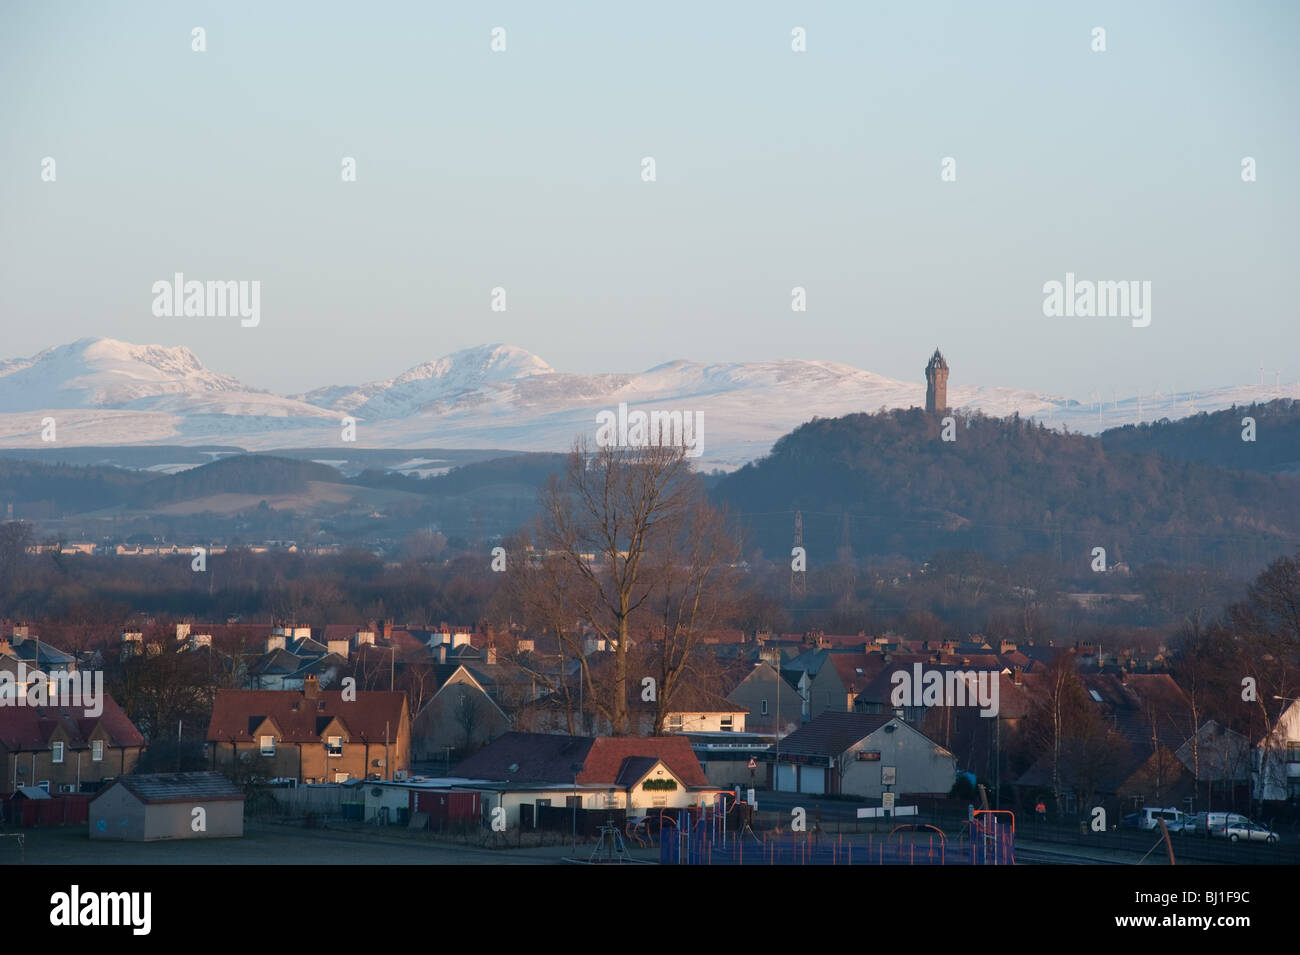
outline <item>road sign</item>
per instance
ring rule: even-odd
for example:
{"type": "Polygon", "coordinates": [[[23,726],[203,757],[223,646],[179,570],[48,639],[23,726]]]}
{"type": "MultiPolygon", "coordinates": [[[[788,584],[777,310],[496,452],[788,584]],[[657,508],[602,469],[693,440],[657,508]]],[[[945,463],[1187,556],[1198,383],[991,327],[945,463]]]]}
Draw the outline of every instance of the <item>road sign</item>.
{"type": "Polygon", "coordinates": [[[751,757],[748,762],[748,770],[756,770],[757,766],[757,762],[755,758],[751,757]]]}
{"type": "Polygon", "coordinates": [[[886,810],[893,810],[895,806],[895,800],[896,794],[892,792],[886,792],[882,794],[882,808],[886,810]]]}
{"type": "Polygon", "coordinates": [[[896,767],[892,766],[882,766],[881,770],[882,774],[882,785],[896,785],[896,767]]]}
{"type": "Polygon", "coordinates": [[[757,808],[754,788],[748,788],[747,793],[747,803],[756,809],[757,808]]]}

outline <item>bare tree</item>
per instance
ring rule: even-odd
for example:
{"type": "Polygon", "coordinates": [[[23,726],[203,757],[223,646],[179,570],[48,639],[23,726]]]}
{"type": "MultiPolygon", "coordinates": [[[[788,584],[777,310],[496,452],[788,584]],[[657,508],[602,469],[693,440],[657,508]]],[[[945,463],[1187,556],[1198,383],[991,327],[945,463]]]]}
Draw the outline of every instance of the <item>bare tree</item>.
{"type": "MultiPolygon", "coordinates": [[[[659,679],[656,727],[660,727],[674,689],[689,666],[702,634],[719,620],[727,605],[728,573],[741,553],[726,531],[724,518],[711,508],[683,447],[659,446],[640,448],[602,447],[592,452],[583,439],[572,450],[564,480],[553,479],[542,493],[542,513],[536,535],[537,550],[514,562],[516,580],[513,592],[522,603],[521,611],[557,635],[566,667],[575,667],[581,705],[604,719],[615,735],[626,735],[631,727],[629,708],[629,662],[634,633],[647,639],[659,679]],[[613,659],[596,677],[583,646],[587,633],[602,639],[613,659]]],[[[567,684],[567,671],[558,677],[567,684]]]]}
{"type": "Polygon", "coordinates": [[[483,710],[479,699],[462,684],[458,689],[458,695],[453,713],[463,739],[462,752],[467,753],[472,751],[476,735],[483,721],[483,710]]]}

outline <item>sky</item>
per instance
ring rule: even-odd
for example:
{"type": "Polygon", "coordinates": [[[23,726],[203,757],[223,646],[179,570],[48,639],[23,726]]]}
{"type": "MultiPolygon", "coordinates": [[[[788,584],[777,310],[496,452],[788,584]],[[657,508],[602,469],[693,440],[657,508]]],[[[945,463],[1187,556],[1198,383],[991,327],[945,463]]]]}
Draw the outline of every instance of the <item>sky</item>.
{"type": "Polygon", "coordinates": [[[0,360],[90,336],[189,347],[212,369],[281,394],[384,378],[465,347],[502,341],[534,352],[562,372],[636,372],[673,359],[718,362],[797,358],[838,361],[895,378],[917,380],[936,345],[952,366],[950,384],[1005,385],[1071,395],[1214,387],[1300,379],[1295,278],[1300,250],[1300,5],[1292,2],[950,3],[467,3],[61,2],[0,4],[0,360]],[[152,285],[179,272],[188,279],[260,281],[261,319],[155,317],[152,285]],[[1151,320],[1044,315],[1044,283],[1077,279],[1151,282],[1151,320]],[[806,289],[807,311],[791,311],[793,288],[806,289]],[[342,181],[343,157],[355,158],[356,181],[342,181]],[[1243,157],[1254,158],[1256,181],[1242,181],[1243,157]],[[496,287],[506,289],[506,311],[491,309],[496,287]],[[792,50],[793,29],[806,31],[806,51],[792,50]],[[643,158],[654,158],[656,181],[643,181],[643,158]],[[505,51],[491,50],[495,27],[505,29],[505,51]],[[944,157],[955,159],[955,181],[941,178],[944,157]],[[194,51],[193,28],[204,29],[205,51],[194,51]]]}

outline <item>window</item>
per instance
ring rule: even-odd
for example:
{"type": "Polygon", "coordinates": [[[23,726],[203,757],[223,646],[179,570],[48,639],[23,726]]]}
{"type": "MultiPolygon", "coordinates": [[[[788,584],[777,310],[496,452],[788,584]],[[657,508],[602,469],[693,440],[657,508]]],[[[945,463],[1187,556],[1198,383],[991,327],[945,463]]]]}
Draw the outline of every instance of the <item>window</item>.
{"type": "Polygon", "coordinates": [[[261,755],[266,756],[275,756],[275,740],[273,736],[268,735],[260,736],[260,743],[261,755]]]}
{"type": "Polygon", "coordinates": [[[336,772],[334,775],[334,783],[346,783],[350,777],[350,774],[346,772],[336,772]]]}
{"type": "Polygon", "coordinates": [[[760,705],[760,715],[768,715],[768,702],[766,699],[762,699],[760,705]]]}
{"type": "Polygon", "coordinates": [[[49,792],[50,784],[48,780],[38,782],[38,787],[48,793],[49,792]]]}
{"type": "Polygon", "coordinates": [[[729,715],[722,717],[720,721],[720,727],[722,731],[733,731],[733,717],[729,715]]]}
{"type": "Polygon", "coordinates": [[[327,738],[327,752],[329,757],[341,757],[343,754],[342,736],[331,736],[327,738]]]}
{"type": "Polygon", "coordinates": [[[93,740],[91,743],[91,754],[92,762],[98,762],[103,760],[104,748],[103,739],[99,740],[93,740]]]}
{"type": "Polygon", "coordinates": [[[61,741],[56,741],[52,743],[52,762],[57,764],[64,762],[64,743],[61,741]]]}
{"type": "Polygon", "coordinates": [[[683,716],[680,714],[674,714],[669,716],[669,727],[670,731],[675,731],[680,732],[683,727],[683,716]]]}
{"type": "Polygon", "coordinates": [[[1300,742],[1292,741],[1287,742],[1287,762],[1294,763],[1300,762],[1300,742]]]}

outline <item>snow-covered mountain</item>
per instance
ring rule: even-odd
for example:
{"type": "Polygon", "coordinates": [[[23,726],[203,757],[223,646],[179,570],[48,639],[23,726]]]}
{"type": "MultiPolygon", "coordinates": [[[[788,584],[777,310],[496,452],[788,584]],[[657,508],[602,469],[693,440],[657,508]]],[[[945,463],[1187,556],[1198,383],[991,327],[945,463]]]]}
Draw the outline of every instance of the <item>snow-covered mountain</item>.
{"type": "MultiPolygon", "coordinates": [[[[415,366],[393,378],[365,384],[334,386],[287,398],[245,386],[236,379],[208,370],[189,349],[135,345],[110,339],[85,339],[25,358],[0,362],[0,447],[40,447],[43,416],[55,417],[60,445],[231,444],[254,450],[294,447],[344,447],[341,423],[345,416],[356,419],[356,447],[389,448],[444,447],[564,451],[579,434],[595,435],[597,414],[626,403],[630,410],[696,412],[703,416],[703,453],[696,463],[706,468],[735,468],[766,453],[779,437],[811,418],[924,404],[924,383],[896,380],[829,361],[782,360],[742,363],[668,362],[641,373],[581,375],[559,372],[530,352],[505,345],[478,346],[415,366]]],[[[956,384],[948,392],[952,408],[1001,416],[1016,413],[1088,433],[1141,420],[1171,418],[1279,397],[1275,388],[1248,386],[1172,396],[1158,394],[1084,402],[1007,387],[956,384]]]]}
{"type": "Polygon", "coordinates": [[[468,349],[414,367],[394,378],[358,386],[331,386],[295,397],[317,406],[368,418],[385,417],[405,417],[424,412],[434,412],[452,407],[460,400],[473,401],[473,395],[480,390],[526,378],[556,373],[543,360],[528,352],[508,345],[488,345],[468,349]]]}
{"type": "Polygon", "coordinates": [[[328,417],[320,408],[243,385],[235,378],[210,371],[188,348],[133,344],[105,338],[84,338],[73,343],[49,348],[29,358],[0,362],[0,413],[74,409],[105,409],[236,416],[328,417]]]}

